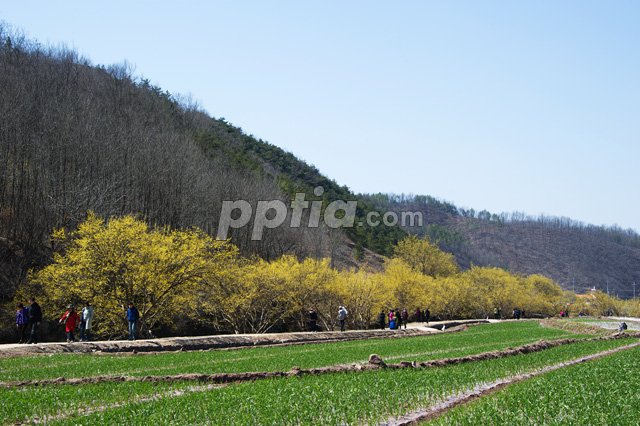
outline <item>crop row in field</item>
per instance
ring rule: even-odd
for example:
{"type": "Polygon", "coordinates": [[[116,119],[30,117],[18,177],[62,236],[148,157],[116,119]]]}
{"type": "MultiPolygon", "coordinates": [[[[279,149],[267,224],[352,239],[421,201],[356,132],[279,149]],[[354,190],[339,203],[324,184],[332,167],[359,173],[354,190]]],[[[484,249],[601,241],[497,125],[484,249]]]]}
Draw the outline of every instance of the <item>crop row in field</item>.
{"type": "Polygon", "coordinates": [[[565,360],[617,347],[628,343],[628,339],[582,342],[527,355],[426,370],[381,370],[350,374],[338,374],[322,376],[307,376],[267,380],[195,392],[192,385],[185,383],[159,386],[155,389],[145,382],[101,385],[46,387],[31,389],[26,392],[14,389],[3,389],[0,393],[3,401],[11,402],[2,406],[2,418],[18,421],[31,416],[49,417],[63,416],[55,421],[61,424],[150,424],[154,423],[171,424],[197,423],[202,424],[357,424],[361,421],[380,422],[392,416],[398,416],[432,404],[445,396],[482,383],[536,369],[565,360]],[[86,416],[70,416],[73,413],[97,409],[102,410],[86,416]]]}
{"type": "Polygon", "coordinates": [[[238,373],[253,371],[286,371],[295,366],[305,369],[335,365],[367,362],[370,353],[380,354],[386,361],[409,358],[419,361],[425,361],[447,357],[458,357],[527,344],[543,339],[552,340],[590,336],[540,326],[537,322],[518,322],[514,322],[474,326],[464,332],[396,339],[375,339],[283,347],[249,348],[232,351],[211,351],[129,356],[105,355],[70,355],[66,354],[7,359],[1,361],[0,381],[41,380],[61,377],[72,378],[102,376],[134,376],[192,374],[238,373]]]}
{"type": "Polygon", "coordinates": [[[570,426],[575,425],[603,425],[630,426],[639,424],[638,415],[640,411],[640,369],[637,362],[640,357],[640,348],[635,348],[589,362],[576,365],[551,372],[533,379],[513,384],[509,388],[464,406],[457,407],[432,423],[435,426],[454,425],[481,426],[492,424],[509,424],[556,425],[570,426]]]}
{"type": "Polygon", "coordinates": [[[414,369],[369,371],[356,374],[341,374],[321,376],[305,376],[270,380],[234,385],[223,388],[145,403],[132,404],[77,418],[60,419],[59,424],[180,424],[196,423],[201,424],[348,424],[379,423],[434,404],[448,396],[487,382],[528,372],[571,359],[613,348],[625,342],[620,340],[587,342],[554,348],[543,352],[442,368],[419,370],[414,369]]]}
{"type": "Polygon", "coordinates": [[[194,381],[221,384],[243,382],[271,378],[307,374],[315,375],[357,371],[384,368],[432,368],[469,362],[475,362],[495,358],[513,356],[545,350],[557,346],[574,344],[581,341],[611,339],[623,339],[622,335],[590,339],[563,339],[552,341],[541,340],[537,342],[516,347],[459,357],[447,358],[425,361],[405,361],[389,364],[385,363],[379,355],[371,355],[368,364],[361,364],[341,365],[308,369],[303,369],[295,367],[288,371],[203,374],[189,374],[150,376],[97,376],[85,378],[32,380],[8,382],[0,382],[1,387],[14,387],[55,385],[59,386],[82,385],[106,382],[117,382],[134,381],[157,382],[194,381]]]}

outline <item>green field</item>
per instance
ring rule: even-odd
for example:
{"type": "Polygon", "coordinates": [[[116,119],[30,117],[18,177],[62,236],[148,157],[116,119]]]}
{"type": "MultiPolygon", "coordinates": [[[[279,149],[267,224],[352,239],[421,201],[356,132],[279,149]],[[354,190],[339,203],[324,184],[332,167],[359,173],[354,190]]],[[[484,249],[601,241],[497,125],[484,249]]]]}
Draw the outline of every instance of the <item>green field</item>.
{"type": "MultiPolygon", "coordinates": [[[[269,425],[292,424],[381,424],[392,418],[427,408],[447,397],[487,383],[637,342],[637,338],[636,339],[596,340],[578,342],[533,353],[443,367],[418,369],[391,369],[276,378],[224,385],[215,385],[194,381],[172,382],[123,382],[76,385],[63,384],[39,386],[28,385],[0,388],[2,424],[35,421],[48,424],[172,424],[269,425]]],[[[296,366],[304,369],[366,362],[372,352],[381,355],[386,362],[423,361],[484,353],[545,340],[592,337],[540,326],[537,322],[526,321],[474,326],[463,332],[428,336],[277,347],[135,356],[57,355],[1,360],[0,381],[37,380],[74,377],[175,375],[189,373],[207,374],[258,371],[287,371],[296,366]]],[[[459,424],[460,415],[448,421],[446,416],[438,420],[442,424],[459,424]]],[[[601,361],[590,361],[581,365],[588,369],[601,361]]],[[[516,384],[497,394],[509,393],[521,384],[516,384]]],[[[639,354],[636,348],[621,353],[639,354]]],[[[546,375],[523,382],[540,381],[546,375]]],[[[558,374],[573,367],[568,367],[553,373],[558,374]]],[[[605,359],[614,359],[619,355],[609,355],[605,359]]],[[[522,416],[508,419],[521,421],[522,416]]]]}
{"type": "Polygon", "coordinates": [[[638,363],[640,356],[640,348],[637,347],[592,361],[557,370],[536,378],[512,385],[508,390],[483,398],[478,402],[450,412],[432,424],[437,425],[478,425],[497,424],[503,419],[518,419],[518,424],[573,425],[640,425],[640,369],[638,363]]]}

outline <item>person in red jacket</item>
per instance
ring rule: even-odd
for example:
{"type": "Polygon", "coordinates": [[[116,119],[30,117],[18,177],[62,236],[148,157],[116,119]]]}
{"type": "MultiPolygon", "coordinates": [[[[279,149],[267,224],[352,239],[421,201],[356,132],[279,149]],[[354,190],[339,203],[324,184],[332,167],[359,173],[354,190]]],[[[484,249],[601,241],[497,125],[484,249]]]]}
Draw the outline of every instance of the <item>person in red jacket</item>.
{"type": "Polygon", "coordinates": [[[76,330],[77,324],[81,321],[77,313],[74,309],[74,305],[69,305],[66,312],[59,321],[59,323],[64,323],[66,327],[67,339],[67,343],[75,342],[74,336],[73,332],[76,330]]]}

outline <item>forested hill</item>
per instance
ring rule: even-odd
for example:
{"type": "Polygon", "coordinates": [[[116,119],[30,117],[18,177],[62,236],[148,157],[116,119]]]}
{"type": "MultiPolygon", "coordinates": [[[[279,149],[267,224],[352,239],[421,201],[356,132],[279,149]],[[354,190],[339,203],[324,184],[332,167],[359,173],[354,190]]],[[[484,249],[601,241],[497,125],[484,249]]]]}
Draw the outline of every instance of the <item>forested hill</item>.
{"type": "MultiPolygon", "coordinates": [[[[294,156],[268,143],[243,133],[240,128],[210,116],[195,105],[180,100],[145,80],[136,78],[127,65],[95,66],[72,50],[46,48],[11,31],[6,24],[0,23],[0,300],[10,300],[29,269],[47,264],[54,250],[50,237],[53,230],[60,228],[73,229],[91,211],[104,218],[133,214],[154,225],[182,228],[196,227],[216,236],[223,201],[245,200],[255,209],[258,201],[280,200],[288,207],[295,192],[306,192],[308,201],[321,200],[324,208],[333,200],[356,200],[355,195],[294,156]],[[324,193],[315,198],[313,189],[322,186],[324,193]]],[[[329,257],[338,265],[354,265],[354,247],[367,256],[391,254],[393,245],[406,234],[398,227],[354,227],[345,231],[324,226],[308,227],[308,209],[300,227],[282,226],[264,229],[260,239],[253,238],[252,222],[238,229],[230,229],[228,235],[244,255],[273,259],[285,254],[294,254],[300,257],[329,257]]],[[[358,202],[357,217],[363,218],[373,207],[366,202],[358,202]]]]}
{"type": "Polygon", "coordinates": [[[595,226],[565,218],[543,216],[529,217],[523,213],[493,214],[487,211],[466,210],[428,196],[413,196],[378,194],[362,196],[380,209],[398,212],[420,212],[423,219],[422,226],[404,227],[407,231],[417,235],[428,235],[443,250],[454,254],[460,266],[465,269],[472,265],[501,267],[516,273],[529,274],[542,274],[559,283],[564,289],[583,294],[594,287],[606,293],[608,284],[609,293],[624,298],[632,298],[634,293],[633,282],[640,284],[640,236],[634,231],[611,227],[595,226]]]}

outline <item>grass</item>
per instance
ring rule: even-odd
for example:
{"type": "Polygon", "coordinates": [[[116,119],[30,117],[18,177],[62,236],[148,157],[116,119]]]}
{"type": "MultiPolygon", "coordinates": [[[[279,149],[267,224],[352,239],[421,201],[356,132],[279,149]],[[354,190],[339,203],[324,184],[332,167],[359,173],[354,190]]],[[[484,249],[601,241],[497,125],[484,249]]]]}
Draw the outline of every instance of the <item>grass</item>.
{"type": "Polygon", "coordinates": [[[446,396],[472,388],[476,385],[534,370],[568,360],[617,347],[629,343],[624,340],[584,342],[550,349],[543,352],[440,368],[417,370],[412,369],[371,371],[356,373],[274,379],[239,384],[150,402],[134,403],[85,416],[75,416],[51,423],[65,425],[95,424],[108,425],[131,424],[142,425],[163,424],[270,425],[319,424],[328,425],[378,423],[433,404],[446,396]]]}
{"type": "MultiPolygon", "coordinates": [[[[65,424],[275,424],[357,424],[363,419],[376,422],[426,406],[448,394],[488,381],[588,354],[627,344],[628,339],[578,343],[533,354],[435,369],[379,371],[272,379],[205,390],[199,383],[154,384],[143,382],[107,383],[78,386],[67,385],[0,389],[0,419],[6,419],[4,425],[20,422],[26,418],[63,416],[46,423],[65,424]],[[73,414],[101,407],[106,409],[85,416],[73,414]]],[[[577,336],[558,330],[543,328],[534,322],[506,323],[477,326],[463,332],[422,337],[387,339],[281,347],[244,349],[233,351],[194,352],[132,357],[71,355],[3,360],[1,374],[5,377],[20,377],[33,369],[33,377],[42,378],[101,375],[105,372],[127,373],[129,368],[135,375],[166,374],[170,372],[214,372],[286,370],[295,365],[305,368],[365,361],[370,353],[379,353],[390,363],[394,358],[423,361],[439,358],[464,355],[515,346],[540,340],[577,336]]]]}
{"type": "Polygon", "coordinates": [[[512,385],[507,389],[478,401],[453,410],[430,425],[470,425],[505,424],[556,425],[568,426],[577,425],[640,425],[637,413],[640,412],[640,369],[637,361],[640,356],[640,348],[635,348],[595,360],[554,371],[533,379],[512,385]]]}

